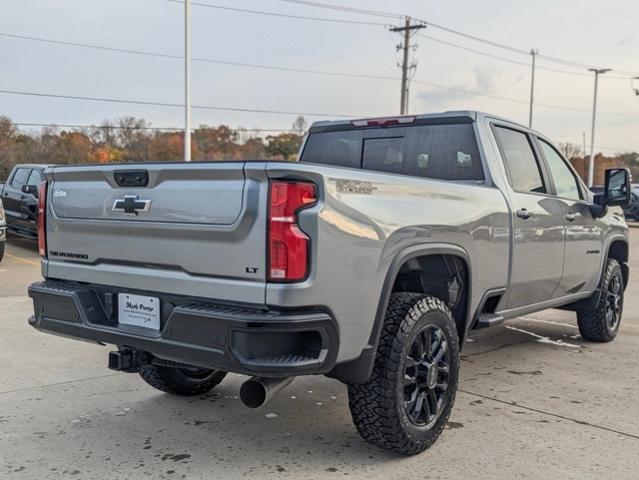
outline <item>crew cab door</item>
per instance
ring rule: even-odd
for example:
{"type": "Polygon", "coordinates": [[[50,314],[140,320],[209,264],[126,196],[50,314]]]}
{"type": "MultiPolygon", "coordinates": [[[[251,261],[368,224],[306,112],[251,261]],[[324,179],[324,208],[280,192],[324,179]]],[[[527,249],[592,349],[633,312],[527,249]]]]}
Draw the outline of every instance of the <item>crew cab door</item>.
{"type": "Polygon", "coordinates": [[[5,185],[3,192],[2,200],[7,219],[7,224],[14,228],[23,229],[27,228],[28,223],[26,214],[22,210],[22,204],[26,196],[22,191],[22,186],[26,184],[29,178],[31,172],[31,168],[25,167],[18,167],[5,185]]]}
{"type": "MultiPolygon", "coordinates": [[[[38,198],[34,195],[21,192],[22,194],[19,210],[22,218],[23,224],[26,229],[30,230],[35,234],[37,234],[37,210],[38,198]]],[[[38,187],[43,180],[40,170],[33,168],[31,171],[25,185],[38,187]]]]}
{"type": "Polygon", "coordinates": [[[559,152],[547,141],[537,136],[536,142],[548,168],[556,197],[561,203],[563,209],[565,230],[565,250],[562,279],[554,295],[558,297],[594,288],[600,267],[603,245],[603,230],[600,221],[593,216],[585,190],[585,186],[579,181],[577,176],[559,152]]]}
{"type": "Polygon", "coordinates": [[[493,130],[505,168],[509,185],[507,194],[510,198],[512,208],[513,240],[510,283],[507,304],[508,309],[529,305],[551,299],[561,279],[564,259],[564,224],[565,204],[552,195],[545,166],[534,146],[532,137],[526,132],[508,126],[493,124],[493,130]]]}

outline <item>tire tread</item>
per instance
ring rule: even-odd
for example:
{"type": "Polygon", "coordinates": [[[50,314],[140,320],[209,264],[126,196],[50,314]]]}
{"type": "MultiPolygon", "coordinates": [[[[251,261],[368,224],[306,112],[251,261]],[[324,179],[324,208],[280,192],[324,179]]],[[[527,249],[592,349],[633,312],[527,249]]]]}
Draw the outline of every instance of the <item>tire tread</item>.
{"type": "MultiPolygon", "coordinates": [[[[448,400],[449,404],[426,440],[418,440],[411,437],[403,427],[395,400],[396,392],[396,381],[405,340],[418,320],[426,313],[437,311],[447,317],[450,326],[449,331],[452,335],[454,354],[458,355],[458,338],[452,314],[444,302],[437,298],[419,293],[400,292],[392,295],[387,310],[372,374],[369,380],[362,384],[350,384],[348,388],[350,409],[353,421],[361,437],[368,442],[381,448],[405,454],[416,454],[430,447],[437,439],[446,425],[454,402],[456,384],[451,389],[448,400]]],[[[458,361],[451,361],[450,367],[458,369],[458,361]]],[[[457,380],[457,371],[455,371],[455,383],[457,380]]]]}
{"type": "MultiPolygon", "coordinates": [[[[579,330],[582,337],[587,340],[598,342],[608,342],[613,340],[616,336],[618,332],[618,326],[612,333],[608,330],[605,319],[606,299],[604,292],[613,275],[617,274],[623,279],[621,267],[618,261],[613,258],[608,258],[604,271],[601,284],[602,293],[600,296],[599,302],[595,308],[589,309],[584,309],[577,311],[577,317],[579,330]]],[[[622,279],[622,293],[624,287],[622,279]]]]}

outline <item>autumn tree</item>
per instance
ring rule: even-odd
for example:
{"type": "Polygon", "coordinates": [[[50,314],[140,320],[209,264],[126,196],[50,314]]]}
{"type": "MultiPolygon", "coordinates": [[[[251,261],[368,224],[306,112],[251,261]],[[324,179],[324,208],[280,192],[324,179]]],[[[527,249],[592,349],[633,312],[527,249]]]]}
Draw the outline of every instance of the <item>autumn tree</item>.
{"type": "Polygon", "coordinates": [[[152,139],[149,134],[150,123],[145,120],[130,116],[127,116],[116,119],[115,123],[117,127],[116,134],[117,142],[117,146],[124,151],[123,161],[130,162],[140,162],[149,161],[150,157],[150,146],[152,139]]]}
{"type": "Polygon", "coordinates": [[[0,178],[6,178],[13,167],[13,158],[15,155],[15,139],[17,130],[9,118],[0,115],[0,178]]]}
{"type": "Polygon", "coordinates": [[[91,163],[92,144],[90,138],[85,133],[78,131],[67,132],[63,130],[57,140],[57,146],[54,157],[52,159],[52,163],[65,164],[91,163]]]}
{"type": "Polygon", "coordinates": [[[93,143],[105,147],[114,148],[118,146],[117,129],[115,122],[107,119],[102,122],[99,126],[93,127],[89,130],[89,135],[93,143]]]}
{"type": "Polygon", "coordinates": [[[218,127],[209,127],[203,124],[193,132],[193,141],[197,144],[197,148],[200,153],[197,160],[211,160],[236,159],[239,148],[237,143],[238,135],[236,131],[225,125],[221,125],[218,127]]]}
{"type": "Polygon", "coordinates": [[[268,154],[275,158],[281,158],[285,160],[290,160],[293,156],[297,154],[301,145],[302,139],[300,135],[293,133],[282,133],[276,136],[267,136],[267,143],[265,149],[268,154]]]}
{"type": "Polygon", "coordinates": [[[241,159],[263,159],[266,155],[265,145],[263,139],[259,137],[255,137],[246,140],[240,147],[241,159]]]}

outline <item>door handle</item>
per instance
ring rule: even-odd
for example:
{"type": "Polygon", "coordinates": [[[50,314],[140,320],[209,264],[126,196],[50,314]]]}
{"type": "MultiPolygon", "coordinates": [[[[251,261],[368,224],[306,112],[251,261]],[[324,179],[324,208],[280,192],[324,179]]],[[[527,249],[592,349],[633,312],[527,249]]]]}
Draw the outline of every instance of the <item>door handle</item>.
{"type": "Polygon", "coordinates": [[[566,220],[571,222],[575,220],[577,216],[577,214],[575,213],[569,213],[565,215],[565,218],[566,220]]]}
{"type": "Polygon", "coordinates": [[[527,219],[531,217],[532,214],[525,208],[521,208],[521,209],[516,210],[516,215],[521,218],[523,219],[527,219]]]}

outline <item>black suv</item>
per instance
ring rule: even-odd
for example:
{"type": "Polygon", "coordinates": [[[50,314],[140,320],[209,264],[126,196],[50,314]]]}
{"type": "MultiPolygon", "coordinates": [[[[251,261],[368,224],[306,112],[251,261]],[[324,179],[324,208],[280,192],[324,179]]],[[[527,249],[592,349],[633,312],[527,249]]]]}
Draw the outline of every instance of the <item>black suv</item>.
{"type": "Polygon", "coordinates": [[[8,231],[21,236],[37,239],[37,187],[44,179],[43,170],[51,165],[29,164],[22,164],[14,167],[6,183],[0,188],[1,198],[5,212],[8,231]]]}

